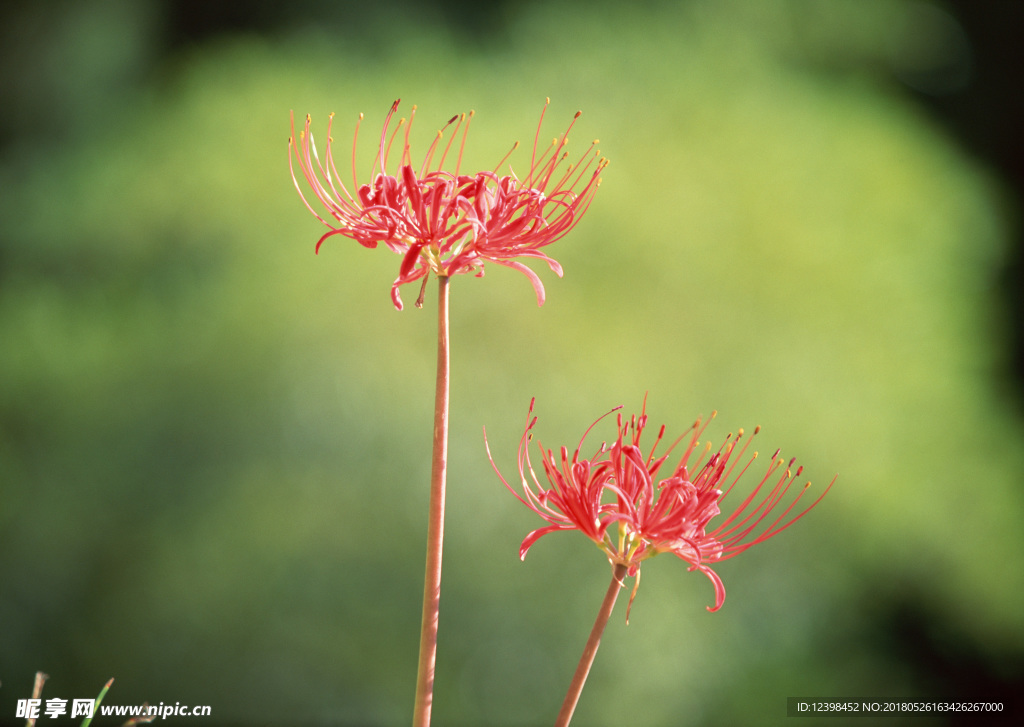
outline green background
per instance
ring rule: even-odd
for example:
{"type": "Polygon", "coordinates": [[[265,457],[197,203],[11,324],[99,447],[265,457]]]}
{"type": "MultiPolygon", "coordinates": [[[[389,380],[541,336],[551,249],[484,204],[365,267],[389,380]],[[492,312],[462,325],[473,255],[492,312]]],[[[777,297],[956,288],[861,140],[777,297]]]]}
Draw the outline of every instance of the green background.
{"type": "MultiPolygon", "coordinates": [[[[577,151],[597,136],[610,163],[592,208],[574,232],[547,250],[566,269],[562,281],[536,264],[548,293],[539,309],[526,278],[500,266],[452,281],[453,370],[448,514],[434,718],[437,725],[538,725],[552,722],[608,581],[608,564],[582,535],[552,534],[518,561],[519,541],[541,523],[503,488],[484,456],[484,425],[497,463],[510,476],[530,397],[537,397],[538,437],[549,447],[574,446],[588,424],[614,405],[637,411],[646,393],[651,422],[679,434],[700,414],[720,411],[709,438],[761,423],[760,449],[796,456],[817,488],[840,476],[823,504],[788,532],[719,567],[729,596],[715,615],[711,583],[669,556],[649,562],[627,627],[622,604],[611,618],[574,725],[785,725],[786,697],[1013,702],[1024,677],[1024,560],[1021,408],[1001,377],[1007,325],[994,289],[1017,214],[997,176],[959,147],[895,78],[958,59],[942,40],[954,21],[939,6],[913,2],[796,1],[504,5],[491,35],[430,9],[390,5],[386,14],[295,5],[292,22],[276,31],[222,34],[155,56],[174,3],[52,3],[6,35],[5,92],[34,103],[9,105],[0,177],[0,720],[11,720],[37,669],[52,675],[43,697],[88,698],[114,676],[107,703],[210,704],[212,716],[179,723],[391,725],[409,721],[414,687],[433,402],[435,290],[423,310],[394,311],[388,294],[400,257],[334,236],[313,256],[322,227],[302,206],[287,171],[288,111],[311,115],[320,141],[332,110],[338,165],[344,166],[359,111],[362,170],[392,100],[418,104],[414,158],[451,114],[475,108],[464,167],[490,169],[515,139],[530,143],[545,96],[552,97],[543,136],[556,136],[582,108],[572,140],[577,151]]],[[[914,725],[962,723],[950,717],[909,719],[914,725]]]]}

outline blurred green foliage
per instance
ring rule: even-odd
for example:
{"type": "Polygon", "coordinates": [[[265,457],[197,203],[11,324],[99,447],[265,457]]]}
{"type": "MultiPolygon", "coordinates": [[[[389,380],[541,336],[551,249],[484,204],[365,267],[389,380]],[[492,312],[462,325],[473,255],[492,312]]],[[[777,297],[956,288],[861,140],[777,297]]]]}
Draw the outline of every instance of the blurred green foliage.
{"type": "MultiPolygon", "coordinates": [[[[538,523],[503,489],[484,457],[482,425],[501,468],[510,473],[530,396],[537,396],[540,441],[573,446],[590,421],[617,404],[635,411],[648,391],[650,419],[680,433],[699,414],[720,410],[713,441],[732,428],[763,423],[762,447],[797,456],[816,485],[841,477],[819,509],[783,536],[720,567],[729,595],[723,611],[710,615],[711,584],[668,556],[648,563],[628,628],[614,615],[576,717],[580,725],[782,724],[786,697],[977,698],[1019,681],[1024,638],[1021,423],[992,382],[1001,347],[992,283],[1007,237],[997,182],[961,152],[880,70],[905,37],[913,3],[895,2],[730,2],[518,8],[501,42],[467,45],[442,24],[397,17],[385,36],[311,23],[302,33],[211,42],[180,55],[144,88],[71,97],[58,143],[39,136],[9,146],[0,166],[0,503],[0,720],[9,718],[38,668],[51,673],[48,696],[85,697],[110,676],[117,678],[106,702],[211,704],[214,722],[402,724],[411,710],[421,588],[434,364],[433,290],[424,310],[393,311],[388,293],[399,258],[335,237],[314,257],[320,227],[301,205],[287,172],[288,112],[311,113],[320,139],[332,110],[337,158],[345,160],[356,115],[364,111],[360,167],[368,170],[377,129],[394,97],[417,103],[418,150],[454,112],[476,108],[465,164],[490,168],[516,138],[529,144],[545,95],[552,98],[544,134],[554,136],[580,107],[576,147],[599,135],[611,163],[590,213],[552,252],[566,270],[564,281],[543,270],[549,301],[539,310],[525,278],[501,267],[453,282],[453,369],[449,507],[435,719],[446,726],[547,724],[556,712],[607,582],[607,565],[583,537],[552,535],[517,562],[519,540],[538,523]],[[974,681],[957,679],[954,663],[970,667],[974,681]]],[[[128,31],[151,32],[155,19],[141,13],[120,25],[97,21],[70,32],[97,68],[129,73],[148,47],[128,31]]]]}

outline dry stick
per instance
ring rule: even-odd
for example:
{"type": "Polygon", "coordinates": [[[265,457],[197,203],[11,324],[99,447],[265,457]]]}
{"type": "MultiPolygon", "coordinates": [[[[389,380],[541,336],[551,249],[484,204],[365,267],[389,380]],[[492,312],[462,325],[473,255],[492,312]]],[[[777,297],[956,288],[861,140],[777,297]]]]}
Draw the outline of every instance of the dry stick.
{"type": "MultiPolygon", "coordinates": [[[[43,686],[50,676],[40,671],[38,671],[35,676],[32,695],[32,700],[41,699],[41,694],[43,686]]],[[[29,717],[26,722],[26,727],[34,727],[36,721],[36,717],[29,717]]]]}
{"type": "Polygon", "coordinates": [[[414,709],[413,727],[428,727],[430,723],[435,669],[440,595],[446,474],[450,367],[448,309],[449,295],[449,277],[440,274],[438,305],[438,339],[437,370],[430,495],[429,502],[424,593],[416,693],[414,709]]]}
{"type": "Polygon", "coordinates": [[[571,719],[581,694],[598,649],[604,629],[610,617],[627,571],[626,566],[617,563],[613,569],[612,579],[603,601],[559,714],[554,727],[567,727],[571,719]]]}

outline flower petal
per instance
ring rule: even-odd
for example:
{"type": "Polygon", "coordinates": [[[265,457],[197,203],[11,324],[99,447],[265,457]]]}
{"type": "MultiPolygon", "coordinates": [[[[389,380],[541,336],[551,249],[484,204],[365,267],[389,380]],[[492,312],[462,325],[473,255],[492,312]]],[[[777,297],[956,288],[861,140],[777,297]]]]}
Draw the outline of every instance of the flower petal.
{"type": "Polygon", "coordinates": [[[527,535],[522,542],[519,552],[520,559],[524,561],[529,548],[541,537],[554,531],[572,529],[566,526],[550,525],[533,531],[527,535]]]}

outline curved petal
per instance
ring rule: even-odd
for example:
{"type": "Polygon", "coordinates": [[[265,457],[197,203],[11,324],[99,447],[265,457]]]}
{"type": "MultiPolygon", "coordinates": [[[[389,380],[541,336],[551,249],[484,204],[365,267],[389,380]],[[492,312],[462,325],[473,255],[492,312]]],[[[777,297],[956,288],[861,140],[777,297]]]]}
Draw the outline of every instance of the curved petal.
{"type": "Polygon", "coordinates": [[[554,531],[571,529],[565,526],[555,525],[550,525],[533,531],[526,536],[521,544],[519,553],[521,560],[524,560],[528,550],[541,537],[554,531]]]}
{"type": "Polygon", "coordinates": [[[715,590],[715,605],[706,607],[709,612],[715,612],[721,608],[724,603],[726,592],[722,581],[715,571],[708,567],[703,565],[693,565],[688,570],[698,570],[705,574],[712,582],[715,590]]]}
{"type": "Polygon", "coordinates": [[[398,311],[402,311],[404,307],[399,290],[399,282],[395,281],[392,286],[391,292],[391,296],[394,306],[398,311]]]}
{"type": "Polygon", "coordinates": [[[517,270],[527,276],[533,286],[537,298],[538,306],[542,306],[546,300],[545,291],[542,283],[536,273],[524,264],[511,260],[495,260],[496,263],[517,270]]]}
{"type": "Polygon", "coordinates": [[[377,248],[377,241],[367,241],[356,237],[352,237],[351,231],[345,228],[333,229],[321,237],[316,244],[315,249],[315,253],[317,255],[322,244],[327,238],[337,234],[341,234],[356,240],[360,244],[369,249],[377,248]]]}

